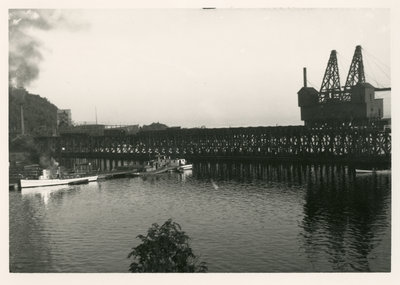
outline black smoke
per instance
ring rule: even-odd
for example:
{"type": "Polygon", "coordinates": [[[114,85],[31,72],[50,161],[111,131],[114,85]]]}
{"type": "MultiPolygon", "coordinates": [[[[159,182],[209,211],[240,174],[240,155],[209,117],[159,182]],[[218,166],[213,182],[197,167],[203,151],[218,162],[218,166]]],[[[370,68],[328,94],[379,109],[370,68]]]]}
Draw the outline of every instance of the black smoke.
{"type": "Polygon", "coordinates": [[[48,31],[57,28],[66,28],[75,30],[83,27],[85,25],[74,23],[68,16],[68,11],[54,10],[47,9],[43,10],[31,9],[9,9],[9,24],[9,84],[14,87],[21,88],[28,86],[33,81],[38,78],[40,70],[39,66],[43,58],[43,44],[35,35],[35,31],[48,31]]]}

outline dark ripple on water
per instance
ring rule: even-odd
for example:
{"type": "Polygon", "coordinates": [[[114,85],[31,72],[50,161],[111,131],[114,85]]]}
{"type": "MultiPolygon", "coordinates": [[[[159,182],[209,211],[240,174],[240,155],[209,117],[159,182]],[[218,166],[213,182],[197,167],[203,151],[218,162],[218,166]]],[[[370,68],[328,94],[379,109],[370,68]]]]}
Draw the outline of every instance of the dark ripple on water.
{"type": "Polygon", "coordinates": [[[170,217],[178,222],[190,237],[193,250],[207,263],[211,272],[315,272],[346,271],[390,271],[391,231],[391,175],[355,177],[348,168],[331,166],[267,165],[256,163],[196,163],[193,172],[182,174],[172,173],[153,177],[112,180],[54,190],[23,193],[10,191],[10,271],[15,272],[127,272],[129,261],[126,257],[132,247],[138,244],[137,234],[144,234],[152,223],[161,223],[170,217]]]}

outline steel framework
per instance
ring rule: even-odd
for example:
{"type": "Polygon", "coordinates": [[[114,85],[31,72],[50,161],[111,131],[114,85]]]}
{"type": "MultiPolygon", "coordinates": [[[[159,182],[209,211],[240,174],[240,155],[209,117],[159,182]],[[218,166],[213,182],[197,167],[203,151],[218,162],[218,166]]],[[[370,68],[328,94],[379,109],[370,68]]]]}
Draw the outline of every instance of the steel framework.
{"type": "Polygon", "coordinates": [[[362,53],[362,49],[360,45],[358,45],[355,50],[346,81],[344,88],[342,99],[346,101],[350,101],[351,99],[351,87],[357,84],[358,83],[364,83],[365,81],[364,67],[363,62],[362,53]]]}
{"type": "Polygon", "coordinates": [[[334,99],[341,100],[341,89],[339,73],[337,59],[335,50],[332,50],[330,56],[325,72],[321,86],[319,94],[319,102],[324,103],[334,99]]]}
{"type": "Polygon", "coordinates": [[[267,159],[271,158],[301,160],[305,159],[354,160],[377,161],[390,161],[391,155],[391,132],[374,129],[310,129],[300,126],[289,126],[285,127],[262,127],[207,129],[188,129],[146,132],[135,135],[118,137],[102,137],[82,136],[36,138],[43,149],[50,150],[61,157],[107,157],[133,159],[148,159],[157,154],[166,155],[173,157],[194,158],[256,158],[267,159]]]}

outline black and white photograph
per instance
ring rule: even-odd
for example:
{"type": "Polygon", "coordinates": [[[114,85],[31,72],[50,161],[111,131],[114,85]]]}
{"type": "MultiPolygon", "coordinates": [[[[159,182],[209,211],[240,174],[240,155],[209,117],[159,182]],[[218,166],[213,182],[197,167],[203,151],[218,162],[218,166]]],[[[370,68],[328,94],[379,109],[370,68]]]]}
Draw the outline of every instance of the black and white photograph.
{"type": "Polygon", "coordinates": [[[214,6],[207,2],[208,6],[185,7],[89,8],[7,7],[8,21],[8,74],[7,118],[8,122],[8,171],[7,224],[8,274],[18,277],[27,273],[182,273],[197,273],[201,276],[211,273],[335,273],[393,273],[392,180],[392,106],[391,102],[393,49],[392,11],[390,7],[246,7],[214,6]]]}

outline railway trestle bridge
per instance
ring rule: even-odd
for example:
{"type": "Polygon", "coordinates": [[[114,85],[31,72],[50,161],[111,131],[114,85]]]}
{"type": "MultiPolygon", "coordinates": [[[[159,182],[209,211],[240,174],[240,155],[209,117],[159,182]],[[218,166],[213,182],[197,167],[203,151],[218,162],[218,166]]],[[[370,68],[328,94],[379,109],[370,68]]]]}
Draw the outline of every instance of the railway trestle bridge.
{"type": "Polygon", "coordinates": [[[279,127],[216,128],[212,129],[170,129],[161,131],[141,132],[135,135],[105,136],[76,135],[55,137],[38,137],[36,140],[42,151],[50,151],[55,157],[66,158],[107,158],[141,160],[146,160],[158,154],[189,159],[260,159],[264,160],[277,159],[283,160],[357,162],[382,162],[386,163],[391,161],[391,134],[390,130],[363,127],[355,128],[348,127],[338,128],[319,128],[312,129],[302,126],[285,126],[279,127]]]}

